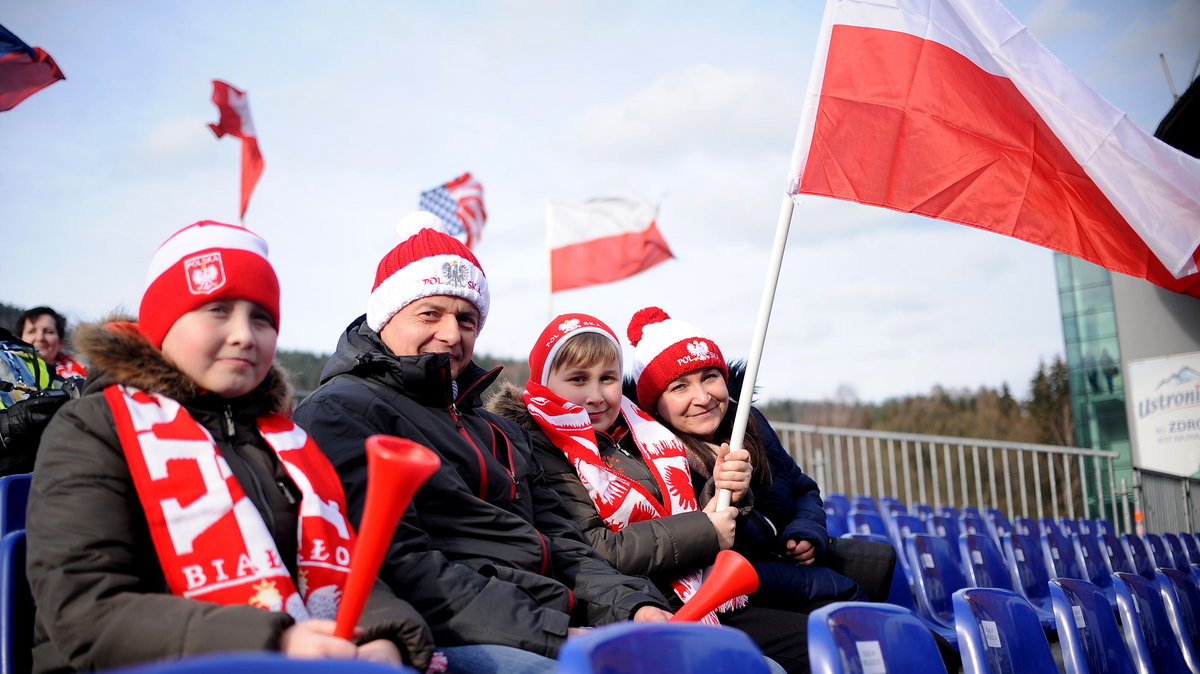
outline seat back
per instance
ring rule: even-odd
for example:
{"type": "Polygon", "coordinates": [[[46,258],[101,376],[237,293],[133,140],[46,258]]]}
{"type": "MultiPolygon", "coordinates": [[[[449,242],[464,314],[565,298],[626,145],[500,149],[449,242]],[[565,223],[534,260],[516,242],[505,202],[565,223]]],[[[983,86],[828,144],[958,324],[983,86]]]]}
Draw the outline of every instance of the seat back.
{"type": "Polygon", "coordinates": [[[959,534],[958,521],[957,517],[951,518],[939,514],[931,517],[926,521],[927,530],[929,534],[937,535],[947,541],[947,543],[953,547],[957,544],[959,534]]]}
{"type": "Polygon", "coordinates": [[[1024,517],[1018,517],[1013,520],[1013,529],[1015,533],[1026,535],[1041,534],[1036,522],[1032,518],[1024,517]]]}
{"type": "Polygon", "coordinates": [[[1184,548],[1180,537],[1172,533],[1163,533],[1161,538],[1171,558],[1173,564],[1173,568],[1190,573],[1190,561],[1189,556],[1184,548]]]}
{"type": "Polygon", "coordinates": [[[881,516],[878,512],[859,509],[851,510],[847,518],[848,526],[848,531],[855,533],[872,533],[882,535],[888,538],[889,534],[888,529],[881,516]]]}
{"type": "Polygon", "coordinates": [[[1194,535],[1188,532],[1181,532],[1178,537],[1186,552],[1190,563],[1193,564],[1200,564],[1200,546],[1198,546],[1194,535]]]}
{"type": "Polygon", "coordinates": [[[916,533],[927,533],[926,524],[918,517],[914,515],[902,514],[897,514],[892,516],[896,531],[901,540],[916,533]]]}
{"type": "Polygon", "coordinates": [[[965,517],[969,516],[981,519],[984,519],[983,515],[979,508],[975,506],[965,505],[960,510],[960,517],[965,517]]]}
{"type": "Polygon", "coordinates": [[[959,534],[973,534],[990,535],[990,531],[985,520],[980,516],[964,512],[959,518],[958,522],[959,534]]]}
{"type": "Polygon", "coordinates": [[[1130,556],[1135,572],[1148,580],[1155,580],[1153,559],[1148,548],[1141,538],[1132,534],[1122,534],[1120,538],[1125,545],[1126,549],[1130,556]]]}
{"type": "Polygon", "coordinates": [[[32,474],[15,474],[0,477],[0,536],[25,528],[25,518],[32,474]]]}
{"type": "Polygon", "coordinates": [[[1060,578],[1049,581],[1049,588],[1063,656],[1067,672],[1105,672],[1113,674],[1133,674],[1137,672],[1107,599],[1097,587],[1086,581],[1068,578],[1060,578]]]}
{"type": "Polygon", "coordinates": [[[1137,572],[1126,545],[1120,539],[1109,533],[1101,532],[1098,537],[1098,544],[1101,548],[1110,574],[1120,572],[1133,573],[1137,572]]]}
{"type": "Polygon", "coordinates": [[[882,513],[880,514],[886,514],[890,512],[902,512],[906,513],[907,509],[904,504],[897,498],[893,496],[881,496],[878,500],[882,513]]]}
{"type": "Polygon", "coordinates": [[[1047,569],[1051,576],[1055,578],[1061,577],[1088,580],[1080,565],[1072,543],[1067,539],[1055,528],[1046,530],[1039,536],[1044,555],[1048,564],[1047,569]]]}
{"type": "Polygon", "coordinates": [[[1032,606],[1021,596],[1011,591],[997,588],[967,588],[954,593],[953,602],[956,628],[959,638],[959,651],[962,657],[965,674],[986,674],[994,672],[1057,672],[1052,652],[1038,617],[1032,606]]]}
{"type": "Polygon", "coordinates": [[[1175,568],[1174,560],[1172,559],[1168,550],[1161,537],[1156,534],[1148,533],[1141,537],[1146,546],[1149,549],[1152,566],[1156,568],[1175,568]]]}
{"type": "Polygon", "coordinates": [[[972,587],[987,588],[1000,588],[1011,592],[1015,591],[1011,574],[994,542],[987,534],[960,534],[959,547],[962,564],[968,582],[972,587]]]}
{"type": "Polygon", "coordinates": [[[956,521],[960,514],[956,507],[948,505],[942,505],[937,508],[936,515],[954,520],[956,521]]]}
{"type": "Polygon", "coordinates": [[[1085,575],[1085,579],[1103,589],[1111,585],[1111,573],[1103,553],[1095,536],[1084,534],[1075,534],[1070,538],[1081,568],[1085,575]]]}
{"type": "MultiPolygon", "coordinates": [[[[915,612],[917,609],[910,584],[909,576],[899,562],[894,567],[893,577],[886,603],[903,607],[915,612]]],[[[863,534],[847,533],[842,537],[851,539],[871,541],[888,544],[889,540],[885,537],[877,534],[863,534]]],[[[906,567],[907,561],[904,555],[898,554],[898,562],[903,559],[906,567]]]]}
{"type": "Polygon", "coordinates": [[[1104,519],[1095,520],[1098,533],[1107,533],[1116,537],[1117,533],[1111,521],[1104,519]]]}
{"type": "Polygon", "coordinates": [[[911,507],[911,513],[923,521],[927,521],[931,517],[937,513],[931,505],[923,503],[913,503],[911,507]]]}
{"type": "Polygon", "coordinates": [[[989,507],[984,510],[985,520],[989,527],[993,538],[999,546],[1000,536],[1012,533],[1013,525],[1005,515],[998,508],[989,507]]]}
{"type": "Polygon", "coordinates": [[[3,674],[28,672],[32,670],[31,654],[33,639],[34,607],[25,571],[26,548],[25,531],[21,529],[0,537],[0,670],[3,674]]]}
{"type": "Polygon", "coordinates": [[[558,655],[558,671],[563,674],[658,674],[663,671],[701,673],[716,672],[767,674],[769,668],[760,650],[744,632],[698,623],[651,622],[624,622],[601,626],[566,641],[558,655]]]}
{"type": "Polygon", "coordinates": [[[845,515],[840,515],[834,507],[828,503],[823,506],[826,513],[826,528],[829,536],[834,537],[840,537],[847,532],[847,524],[845,515]]]}
{"type": "Polygon", "coordinates": [[[1187,667],[1177,640],[1173,634],[1164,604],[1154,584],[1135,573],[1117,572],[1114,576],[1114,585],[1120,614],[1131,656],[1141,671],[1174,672],[1185,672],[1187,667]]]}
{"type": "Polygon", "coordinates": [[[913,589],[917,602],[918,610],[935,623],[950,628],[954,627],[952,596],[954,592],[967,586],[954,549],[943,539],[935,535],[918,533],[905,540],[905,548],[914,577],[913,589]]]}
{"type": "Polygon", "coordinates": [[[1079,534],[1091,535],[1095,535],[1099,533],[1096,524],[1095,520],[1084,518],[1078,518],[1076,522],[1079,534]]]}
{"type": "Polygon", "coordinates": [[[844,522],[850,510],[850,506],[848,498],[844,494],[838,493],[827,493],[822,496],[824,505],[828,507],[832,507],[840,519],[844,522]]]}
{"type": "Polygon", "coordinates": [[[880,513],[880,508],[873,496],[862,494],[857,494],[850,500],[850,511],[863,510],[878,513],[880,513]]]}
{"type": "Polygon", "coordinates": [[[1048,607],[1049,599],[1048,581],[1049,577],[1038,537],[1016,533],[1002,539],[1003,550],[1014,576],[1014,588],[1034,604],[1048,607]]]}
{"type": "Polygon", "coordinates": [[[1059,531],[1065,536],[1069,536],[1073,534],[1078,534],[1080,531],[1077,521],[1069,518],[1060,518],[1057,523],[1059,531]]]}
{"type": "Polygon", "coordinates": [[[810,670],[815,674],[848,674],[862,672],[920,672],[930,674],[946,672],[936,644],[928,628],[913,612],[897,606],[862,602],[838,602],[818,609],[809,615],[808,628],[810,670]]]}
{"type": "Polygon", "coordinates": [[[1194,671],[1200,671],[1200,591],[1190,573],[1174,569],[1160,569],[1156,572],[1157,584],[1174,634],[1185,659],[1194,671]]]}

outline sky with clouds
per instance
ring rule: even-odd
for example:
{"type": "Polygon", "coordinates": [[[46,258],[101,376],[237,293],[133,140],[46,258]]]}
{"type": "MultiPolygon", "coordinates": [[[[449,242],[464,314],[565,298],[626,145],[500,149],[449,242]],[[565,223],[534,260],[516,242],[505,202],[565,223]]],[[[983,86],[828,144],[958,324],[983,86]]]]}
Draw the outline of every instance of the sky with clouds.
{"type": "MultiPolygon", "coordinates": [[[[418,193],[469,170],[483,183],[489,220],[477,250],[493,292],[492,310],[476,351],[522,359],[552,312],[593,312],[622,334],[632,312],[651,304],[705,329],[732,358],[747,356],[824,4],[810,0],[612,2],[535,0],[446,2],[91,2],[84,0],[9,0],[0,7],[0,25],[52,54],[68,77],[0,116],[0,154],[8,167],[0,184],[0,228],[7,242],[0,263],[0,301],[20,306],[51,304],[75,321],[96,319],[117,308],[136,311],[147,263],[156,246],[177,228],[200,219],[237,220],[240,143],[212,137],[211,79],[223,79],[247,91],[266,165],[244,223],[267,238],[284,289],[280,347],[329,353],[344,325],[363,312],[378,260],[394,244],[393,223],[417,205],[418,193]],[[660,201],[659,226],[677,258],[616,283],[547,296],[545,203],[588,198],[626,189],[660,201]]],[[[1051,252],[988,232],[848,203],[809,197],[795,212],[759,380],[764,398],[828,399],[847,387],[865,401],[928,391],[934,384],[955,388],[1003,385],[1023,398],[1036,365],[1063,351],[1051,252]]],[[[1200,50],[1200,0],[1009,0],[1006,4],[1060,59],[1143,128],[1152,131],[1173,102],[1158,54],[1164,53],[1178,89],[1184,89],[1200,50]]]]}

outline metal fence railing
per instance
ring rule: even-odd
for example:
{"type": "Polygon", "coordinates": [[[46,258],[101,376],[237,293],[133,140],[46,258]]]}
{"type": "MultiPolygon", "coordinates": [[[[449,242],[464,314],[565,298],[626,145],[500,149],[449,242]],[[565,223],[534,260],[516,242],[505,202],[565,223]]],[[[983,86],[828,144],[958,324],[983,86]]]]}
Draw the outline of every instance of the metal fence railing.
{"type": "Polygon", "coordinates": [[[907,503],[919,502],[934,505],[994,507],[1011,517],[1102,518],[1131,531],[1127,489],[1118,490],[1113,471],[1117,452],[1015,442],[825,427],[791,423],[771,422],[784,445],[800,466],[817,480],[823,492],[893,496],[907,503]]]}
{"type": "Polygon", "coordinates": [[[1200,524],[1200,480],[1140,469],[1134,469],[1134,488],[1131,493],[1134,511],[1142,513],[1146,533],[1171,533],[1183,531],[1195,532],[1200,524]]]}

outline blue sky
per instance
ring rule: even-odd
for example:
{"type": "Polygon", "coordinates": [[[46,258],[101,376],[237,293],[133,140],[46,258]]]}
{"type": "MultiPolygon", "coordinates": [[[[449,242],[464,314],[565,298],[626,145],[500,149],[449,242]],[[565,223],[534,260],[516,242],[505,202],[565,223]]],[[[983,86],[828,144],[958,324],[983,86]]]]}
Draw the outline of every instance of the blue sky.
{"type": "MultiPolygon", "coordinates": [[[[363,312],[378,260],[394,244],[392,225],[417,204],[418,193],[470,169],[484,185],[489,222],[477,250],[493,291],[492,311],[477,351],[522,358],[548,317],[544,208],[548,200],[581,200],[622,188],[661,200],[659,225],[678,258],[623,282],[555,294],[552,310],[594,312],[622,334],[632,312],[651,303],[704,328],[732,358],[747,354],[823,7],[818,1],[506,2],[88,2],[84,0],[7,0],[0,8],[0,24],[53,55],[68,77],[0,116],[0,150],[8,169],[0,185],[0,226],[8,244],[0,261],[0,300],[17,305],[51,304],[74,320],[93,320],[119,307],[135,312],[150,254],[169,233],[199,219],[237,221],[239,142],[215,139],[205,124],[216,120],[209,81],[219,77],[247,91],[266,164],[245,223],[268,239],[284,290],[281,347],[329,352],[345,324],[363,312]]],[[[819,399],[849,388],[865,401],[947,387],[1001,386],[1022,395],[1039,360],[1063,351],[1051,252],[994,234],[869,207],[811,198],[795,213],[760,377],[763,396],[819,399]]],[[[1151,131],[1173,102],[1157,54],[1164,53],[1181,90],[1200,51],[1200,1],[1012,0],[1006,4],[1066,64],[1142,127],[1151,131]]]]}

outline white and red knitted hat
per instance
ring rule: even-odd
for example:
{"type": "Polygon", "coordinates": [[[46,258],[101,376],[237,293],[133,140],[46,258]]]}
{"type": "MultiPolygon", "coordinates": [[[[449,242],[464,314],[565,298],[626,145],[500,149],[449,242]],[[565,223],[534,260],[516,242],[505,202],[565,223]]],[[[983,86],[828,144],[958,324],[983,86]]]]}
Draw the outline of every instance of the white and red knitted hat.
{"type": "Polygon", "coordinates": [[[165,241],[153,255],[148,272],[146,286],[139,308],[139,329],[156,348],[160,348],[168,331],[181,316],[212,301],[229,298],[249,300],[259,304],[271,314],[277,329],[279,325],[280,289],[276,274],[268,259],[268,245],[262,238],[243,227],[211,221],[201,221],[181,229],[165,241]]]}
{"type": "Polygon", "coordinates": [[[614,331],[602,321],[590,315],[578,313],[558,315],[549,323],[539,336],[529,355],[530,379],[539,384],[546,385],[553,364],[558,351],[571,337],[586,333],[596,333],[608,338],[612,342],[617,354],[619,371],[622,367],[622,348],[618,338],[614,331]]]}
{"type": "Polygon", "coordinates": [[[486,277],[476,257],[461,241],[442,232],[442,221],[434,214],[424,211],[415,211],[403,217],[397,225],[396,232],[401,241],[380,261],[367,306],[367,325],[377,332],[398,312],[412,302],[421,298],[439,295],[459,297],[468,301],[479,310],[481,328],[488,313],[490,301],[486,277]]]}
{"type": "Polygon", "coordinates": [[[648,307],[635,312],[628,327],[628,338],[635,348],[633,375],[637,385],[638,404],[642,409],[652,413],[664,390],[677,377],[702,368],[717,367],[728,380],[728,367],[718,346],[693,325],[672,318],[659,307],[648,307]]]}

